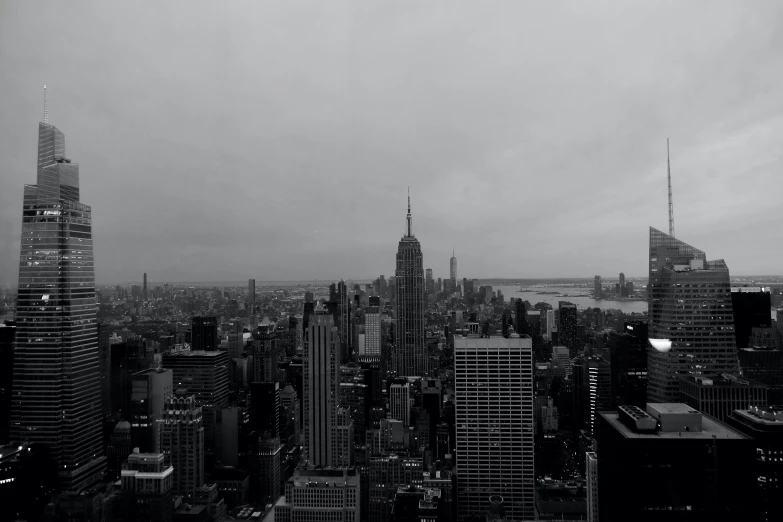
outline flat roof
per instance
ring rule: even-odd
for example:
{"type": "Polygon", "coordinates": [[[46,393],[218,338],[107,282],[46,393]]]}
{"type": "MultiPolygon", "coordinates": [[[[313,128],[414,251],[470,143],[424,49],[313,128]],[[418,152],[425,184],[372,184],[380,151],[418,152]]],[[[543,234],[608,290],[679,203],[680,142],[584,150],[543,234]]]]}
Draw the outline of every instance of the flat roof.
{"type": "Polygon", "coordinates": [[[753,424],[764,426],[772,426],[779,427],[779,429],[783,430],[783,421],[779,420],[771,419],[767,419],[758,417],[752,414],[748,410],[744,409],[742,410],[733,410],[733,414],[744,420],[753,424]]]}
{"type": "Polygon", "coordinates": [[[699,413],[697,410],[683,403],[648,403],[647,407],[655,411],[658,415],[663,414],[684,414],[699,413]]]}
{"type": "Polygon", "coordinates": [[[532,349],[532,339],[528,336],[523,336],[512,338],[505,338],[501,336],[483,337],[455,337],[454,342],[455,349],[486,349],[509,348],[523,348],[532,349]]]}
{"type": "Polygon", "coordinates": [[[217,357],[223,354],[227,354],[227,351],[217,351],[195,350],[197,351],[189,350],[183,350],[183,351],[163,353],[164,356],[196,356],[213,357],[217,357]]]}
{"type": "Polygon", "coordinates": [[[608,412],[599,412],[599,415],[606,419],[613,427],[625,437],[631,439],[685,439],[708,440],[712,438],[738,440],[746,439],[747,437],[712,418],[702,414],[702,432],[664,432],[660,431],[639,433],[634,431],[620,420],[617,412],[610,411],[608,412]]]}

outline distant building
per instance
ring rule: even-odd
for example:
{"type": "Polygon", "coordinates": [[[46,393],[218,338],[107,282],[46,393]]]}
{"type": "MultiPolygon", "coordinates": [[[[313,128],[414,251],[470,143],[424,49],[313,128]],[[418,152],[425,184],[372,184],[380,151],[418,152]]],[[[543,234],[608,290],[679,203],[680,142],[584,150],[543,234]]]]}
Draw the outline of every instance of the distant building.
{"type": "Polygon", "coordinates": [[[535,518],[535,498],[533,436],[534,426],[533,403],[533,355],[531,337],[514,337],[506,339],[501,337],[481,338],[456,337],[454,341],[456,423],[456,452],[459,457],[457,473],[459,498],[458,513],[460,518],[487,514],[489,495],[502,495],[509,520],[531,520],[535,518]]]}
{"type": "Polygon", "coordinates": [[[594,279],[594,288],[593,292],[595,297],[602,297],[603,293],[601,283],[601,277],[600,275],[596,275],[594,279]]]}
{"type": "Polygon", "coordinates": [[[598,502],[599,500],[598,483],[598,461],[597,454],[591,451],[586,453],[586,466],[587,498],[587,522],[599,522],[598,502]]]}
{"type": "Polygon", "coordinates": [[[389,418],[398,420],[403,422],[405,426],[410,426],[410,384],[406,382],[404,383],[395,383],[391,384],[389,392],[390,409],[389,418]]]}
{"type": "Polygon", "coordinates": [[[358,522],[361,518],[361,481],[358,473],[354,468],[345,469],[322,468],[318,469],[297,469],[285,485],[285,494],[274,505],[274,522],[316,521],[347,522],[358,522]]]}
{"type": "Polygon", "coordinates": [[[423,376],[426,372],[425,348],[424,285],[423,257],[420,243],[413,234],[409,196],[408,201],[407,228],[404,237],[400,240],[396,257],[395,281],[396,295],[396,331],[394,352],[392,356],[394,370],[398,376],[423,376]]]}
{"type": "Polygon", "coordinates": [[[207,317],[197,316],[192,318],[192,329],[191,333],[192,339],[192,351],[212,351],[217,350],[218,346],[217,325],[217,317],[207,317]]]}
{"type": "Polygon", "coordinates": [[[759,287],[740,287],[731,289],[731,299],[734,316],[734,329],[737,349],[752,347],[749,343],[753,327],[762,328],[771,327],[771,296],[769,292],[764,291],[759,287]]]}
{"type": "Polygon", "coordinates": [[[725,422],[732,411],[739,409],[747,409],[750,405],[767,404],[767,389],[765,385],[753,382],[732,374],[714,375],[680,375],[680,394],[683,402],[695,409],[725,422]]]}
{"type": "Polygon", "coordinates": [[[156,451],[163,454],[165,465],[174,467],[174,492],[183,495],[192,495],[197,488],[204,484],[204,430],[202,416],[202,408],[198,406],[194,397],[178,397],[170,396],[165,399],[163,418],[158,421],[158,443],[156,451]]]}
{"type": "Polygon", "coordinates": [[[724,260],[708,261],[704,252],[651,227],[650,231],[648,305],[650,347],[648,351],[648,402],[674,402],[679,400],[679,374],[734,373],[738,371],[733,311],[728,268],[724,260]]]}
{"type": "Polygon", "coordinates": [[[559,343],[569,348],[569,353],[572,358],[577,355],[579,348],[577,333],[577,305],[560,300],[559,305],[559,318],[558,333],[559,343]]]}
{"type": "Polygon", "coordinates": [[[369,296],[369,304],[365,311],[365,342],[363,355],[381,355],[381,329],[382,331],[381,319],[380,298],[377,296],[369,296]]]}
{"type": "Polygon", "coordinates": [[[736,520],[738,516],[746,520],[755,520],[755,505],[747,500],[754,496],[756,478],[748,463],[753,462],[756,451],[752,440],[736,430],[681,403],[650,404],[645,410],[632,406],[621,406],[617,412],[599,412],[597,422],[599,513],[601,522],[637,520],[651,521],[692,520],[736,520]]]}
{"type": "MultiPolygon", "coordinates": [[[[256,279],[248,279],[248,287],[247,310],[248,316],[251,316],[255,314],[255,301],[256,283],[256,279]]],[[[250,327],[255,326],[254,324],[250,327]]]]}

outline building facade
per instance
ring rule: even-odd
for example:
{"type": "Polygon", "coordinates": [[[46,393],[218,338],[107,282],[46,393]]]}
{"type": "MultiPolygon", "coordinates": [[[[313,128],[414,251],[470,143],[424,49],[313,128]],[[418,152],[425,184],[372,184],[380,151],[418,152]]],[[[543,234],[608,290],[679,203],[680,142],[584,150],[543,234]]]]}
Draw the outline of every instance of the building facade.
{"type": "Polygon", "coordinates": [[[361,484],[359,473],[353,468],[336,469],[332,468],[320,469],[297,469],[291,478],[286,482],[285,495],[278,500],[274,507],[274,522],[324,521],[337,522],[359,522],[361,518],[361,484]]]}
{"type": "Polygon", "coordinates": [[[455,338],[454,343],[456,413],[455,411],[458,490],[458,513],[460,518],[487,513],[490,494],[503,496],[508,520],[531,520],[535,518],[533,378],[533,362],[532,339],[527,337],[455,338]]]}
{"type": "Polygon", "coordinates": [[[63,489],[78,490],[101,478],[106,466],[101,437],[101,388],[97,325],[91,208],[79,201],[79,166],[66,157],[64,134],[48,122],[39,123],[37,185],[25,185],[24,192],[16,317],[17,321],[11,411],[11,439],[47,444],[59,466],[60,483],[63,489]]]}
{"type": "Polygon", "coordinates": [[[182,495],[193,495],[198,487],[204,485],[204,431],[201,406],[198,406],[194,396],[182,397],[169,396],[165,400],[162,419],[158,421],[158,444],[155,453],[163,453],[165,465],[174,467],[174,481],[173,492],[182,495]]]}
{"type": "Polygon", "coordinates": [[[739,368],[735,345],[734,320],[728,268],[723,260],[707,261],[705,253],[689,245],[651,227],[650,232],[648,306],[650,346],[648,350],[648,402],[673,402],[679,400],[679,375],[711,373],[738,372],[739,368]]]}
{"type": "Polygon", "coordinates": [[[396,260],[395,280],[396,294],[396,315],[395,346],[393,356],[394,369],[398,376],[421,376],[425,371],[426,366],[425,355],[424,285],[423,258],[420,244],[412,232],[412,222],[409,197],[408,203],[407,228],[405,236],[400,240],[396,260]]]}

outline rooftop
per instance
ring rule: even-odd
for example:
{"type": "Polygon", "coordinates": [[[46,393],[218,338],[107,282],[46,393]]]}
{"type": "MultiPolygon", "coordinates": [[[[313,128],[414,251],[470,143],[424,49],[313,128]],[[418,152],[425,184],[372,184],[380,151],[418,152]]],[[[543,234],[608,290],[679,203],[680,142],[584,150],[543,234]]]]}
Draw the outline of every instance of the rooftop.
{"type": "MultiPolygon", "coordinates": [[[[617,412],[612,411],[598,412],[612,426],[625,437],[631,439],[686,439],[709,440],[714,438],[738,440],[745,439],[745,436],[712,418],[708,416],[702,416],[702,431],[686,431],[678,432],[674,431],[636,432],[620,420],[617,412]]],[[[688,413],[684,410],[694,410],[683,404],[659,404],[648,404],[648,408],[652,407],[665,414],[671,414],[688,413]]]]}
{"type": "Polygon", "coordinates": [[[185,351],[175,352],[171,352],[164,354],[164,356],[191,357],[218,357],[228,352],[223,351],[187,350],[185,351]]]}
{"type": "Polygon", "coordinates": [[[779,430],[783,430],[783,406],[776,406],[758,407],[752,406],[746,410],[734,410],[733,415],[737,417],[746,424],[753,424],[765,427],[778,427],[779,430]]]}

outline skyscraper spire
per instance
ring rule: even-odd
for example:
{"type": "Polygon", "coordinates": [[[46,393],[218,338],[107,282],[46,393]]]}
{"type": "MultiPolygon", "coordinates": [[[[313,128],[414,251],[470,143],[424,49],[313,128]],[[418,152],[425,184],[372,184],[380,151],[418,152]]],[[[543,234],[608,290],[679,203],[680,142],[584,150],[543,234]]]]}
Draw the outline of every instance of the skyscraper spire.
{"type": "Polygon", "coordinates": [[[408,201],[407,224],[407,230],[406,237],[412,237],[412,221],[411,214],[410,195],[410,191],[408,186],[408,201]]]}
{"type": "Polygon", "coordinates": [[[43,122],[48,125],[48,115],[47,94],[47,87],[48,86],[44,85],[44,118],[43,122]]]}
{"type": "Polygon", "coordinates": [[[669,234],[671,237],[675,237],[673,211],[672,191],[671,184],[671,174],[669,152],[669,140],[667,137],[667,159],[668,181],[668,196],[669,218],[669,234]]]}

